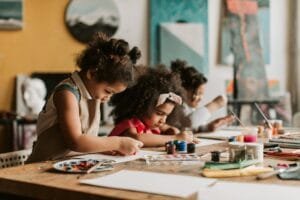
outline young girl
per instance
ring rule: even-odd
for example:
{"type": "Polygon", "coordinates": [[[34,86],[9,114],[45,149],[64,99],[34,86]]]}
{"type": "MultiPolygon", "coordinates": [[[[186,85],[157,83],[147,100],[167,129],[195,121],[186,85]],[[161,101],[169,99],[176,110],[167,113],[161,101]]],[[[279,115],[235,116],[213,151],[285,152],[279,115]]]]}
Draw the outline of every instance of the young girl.
{"type": "MultiPolygon", "coordinates": [[[[199,104],[203,97],[207,80],[203,74],[198,72],[194,67],[187,66],[187,64],[185,61],[177,60],[171,63],[171,68],[174,73],[180,75],[182,83],[182,85],[186,92],[186,100],[182,107],[183,113],[179,111],[176,115],[183,115],[181,122],[177,122],[177,127],[188,127],[192,127],[194,132],[208,132],[213,131],[219,127],[226,124],[230,123],[234,120],[233,116],[229,115],[212,121],[208,123],[209,118],[211,117],[213,112],[225,106],[227,101],[225,97],[220,95],[204,106],[199,108],[199,104]]],[[[168,123],[175,125],[172,117],[168,123]]]]}
{"type": "Polygon", "coordinates": [[[81,152],[92,152],[115,151],[125,155],[133,154],[142,146],[141,142],[130,138],[110,137],[97,137],[100,123],[100,103],[109,100],[112,95],[124,91],[133,78],[133,65],[140,56],[140,51],[135,47],[130,50],[127,42],[120,39],[110,39],[101,34],[96,34],[93,40],[77,59],[77,64],[81,70],[72,74],[70,78],[66,79],[57,86],[44,107],[38,118],[37,129],[38,138],[33,147],[33,151],[27,162],[32,162],[62,158],[72,151],[81,152]]]}
{"type": "Polygon", "coordinates": [[[193,138],[192,134],[185,133],[179,133],[179,130],[166,124],[166,120],[169,114],[173,111],[174,107],[181,104],[182,100],[180,96],[181,92],[180,80],[179,77],[165,70],[152,69],[148,69],[146,73],[138,78],[137,83],[123,92],[114,96],[110,103],[115,106],[112,112],[116,125],[109,136],[128,136],[143,142],[145,147],[162,146],[167,142],[173,140],[185,140],[188,142],[192,142],[193,138]]]}

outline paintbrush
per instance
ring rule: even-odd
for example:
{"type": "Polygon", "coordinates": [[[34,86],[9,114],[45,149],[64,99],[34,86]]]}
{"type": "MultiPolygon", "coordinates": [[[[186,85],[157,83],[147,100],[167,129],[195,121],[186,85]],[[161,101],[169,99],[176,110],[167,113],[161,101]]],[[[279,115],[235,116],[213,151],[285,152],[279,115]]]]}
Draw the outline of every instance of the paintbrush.
{"type": "Polygon", "coordinates": [[[246,127],[245,126],[242,122],[237,116],[231,109],[228,109],[230,112],[234,117],[240,124],[242,127],[246,127]]]}
{"type": "Polygon", "coordinates": [[[98,163],[91,167],[86,171],[86,174],[88,174],[92,172],[98,168],[99,167],[107,163],[99,161],[98,163]]]}
{"type": "Polygon", "coordinates": [[[262,111],[257,104],[258,103],[254,103],[255,106],[266,122],[270,129],[271,128],[272,130],[273,127],[271,123],[270,123],[268,119],[262,111]]]}

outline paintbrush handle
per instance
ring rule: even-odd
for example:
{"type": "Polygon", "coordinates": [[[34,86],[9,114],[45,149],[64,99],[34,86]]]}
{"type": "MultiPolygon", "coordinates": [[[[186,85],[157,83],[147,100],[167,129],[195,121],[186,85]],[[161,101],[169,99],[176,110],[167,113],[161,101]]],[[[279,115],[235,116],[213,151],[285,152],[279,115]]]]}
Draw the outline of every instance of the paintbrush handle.
{"type": "Polygon", "coordinates": [[[104,164],[104,163],[99,161],[98,163],[88,169],[86,172],[88,174],[92,172],[98,168],[100,166],[104,164]]]}

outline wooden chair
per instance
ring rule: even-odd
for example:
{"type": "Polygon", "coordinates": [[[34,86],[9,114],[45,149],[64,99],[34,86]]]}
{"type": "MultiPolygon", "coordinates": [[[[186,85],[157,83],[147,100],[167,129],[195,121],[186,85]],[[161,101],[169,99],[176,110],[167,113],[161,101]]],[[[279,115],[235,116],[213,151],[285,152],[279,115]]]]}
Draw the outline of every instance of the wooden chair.
{"type": "Polygon", "coordinates": [[[13,166],[24,165],[24,163],[27,159],[28,157],[31,153],[32,149],[27,149],[25,150],[16,151],[12,152],[4,153],[0,154],[0,169],[3,168],[11,167],[13,166]]]}

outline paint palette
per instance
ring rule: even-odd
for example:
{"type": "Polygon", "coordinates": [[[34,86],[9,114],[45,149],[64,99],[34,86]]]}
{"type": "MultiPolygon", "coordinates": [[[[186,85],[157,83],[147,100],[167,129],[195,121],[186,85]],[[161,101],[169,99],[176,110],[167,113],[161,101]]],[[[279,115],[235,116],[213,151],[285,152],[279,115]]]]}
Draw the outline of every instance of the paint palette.
{"type": "Polygon", "coordinates": [[[148,155],[144,156],[144,160],[145,159],[147,163],[156,162],[176,162],[193,161],[201,161],[201,155],[193,154],[163,154],[159,155],[148,155]]]}
{"type": "Polygon", "coordinates": [[[94,172],[98,172],[103,171],[112,170],[113,168],[112,164],[116,161],[112,160],[108,160],[102,159],[104,160],[86,159],[68,159],[70,160],[66,160],[58,162],[53,165],[53,168],[57,170],[62,172],[73,173],[85,173],[92,167],[100,162],[104,163],[102,164],[94,170],[92,171],[94,172]]]}

